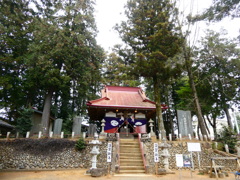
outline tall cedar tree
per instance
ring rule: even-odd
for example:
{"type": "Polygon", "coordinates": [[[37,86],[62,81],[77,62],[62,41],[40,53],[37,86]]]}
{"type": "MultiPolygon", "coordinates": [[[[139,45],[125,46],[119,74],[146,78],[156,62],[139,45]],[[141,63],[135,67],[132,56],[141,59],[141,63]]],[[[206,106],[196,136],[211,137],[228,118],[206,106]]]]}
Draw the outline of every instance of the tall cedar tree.
{"type": "Polygon", "coordinates": [[[182,40],[179,36],[179,28],[176,22],[178,11],[175,6],[175,3],[169,0],[129,0],[125,8],[125,13],[128,19],[116,27],[122,39],[127,45],[131,47],[135,54],[135,61],[132,65],[132,71],[136,74],[143,77],[151,79],[153,83],[154,98],[156,105],[156,114],[159,131],[162,133],[162,137],[166,136],[162,115],[160,89],[161,84],[169,80],[169,78],[176,74],[177,62],[172,59],[180,50],[180,46],[182,45],[182,40]]]}
{"type": "Polygon", "coordinates": [[[5,117],[11,121],[17,117],[18,111],[24,107],[28,106],[28,101],[26,95],[28,91],[24,83],[24,75],[26,71],[26,67],[24,64],[24,60],[27,52],[27,48],[31,40],[31,21],[34,16],[34,12],[28,7],[30,2],[20,0],[16,0],[6,1],[1,0],[0,3],[0,53],[0,109],[5,109],[6,113],[5,117]]]}
{"type": "MultiPolygon", "coordinates": [[[[31,45],[31,59],[29,59],[29,64],[32,68],[28,72],[33,74],[36,79],[40,82],[45,92],[45,98],[42,119],[42,130],[44,135],[48,136],[49,119],[53,96],[57,92],[66,91],[66,87],[70,93],[71,90],[74,97],[72,100],[72,105],[76,106],[76,98],[77,88],[82,86],[87,89],[87,86],[96,87],[99,77],[99,66],[102,55],[102,50],[96,43],[95,37],[96,35],[96,28],[93,13],[93,2],[89,0],[78,1],[74,0],[55,1],[54,0],[36,1],[36,6],[38,9],[39,17],[35,19],[35,30],[33,33],[34,41],[31,45]],[[71,88],[68,87],[71,83],[71,88]]],[[[84,94],[86,98],[86,90],[82,89],[85,94],[84,94]]]]}

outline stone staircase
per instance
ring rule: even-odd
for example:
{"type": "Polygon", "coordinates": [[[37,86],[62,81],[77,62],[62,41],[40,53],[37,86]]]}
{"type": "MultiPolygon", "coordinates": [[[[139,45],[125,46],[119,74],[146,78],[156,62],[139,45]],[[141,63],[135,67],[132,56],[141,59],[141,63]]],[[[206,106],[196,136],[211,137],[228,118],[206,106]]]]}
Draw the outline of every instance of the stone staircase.
{"type": "Polygon", "coordinates": [[[120,139],[120,174],[126,173],[131,174],[145,173],[145,171],[141,153],[139,145],[138,139],[120,139]]]}

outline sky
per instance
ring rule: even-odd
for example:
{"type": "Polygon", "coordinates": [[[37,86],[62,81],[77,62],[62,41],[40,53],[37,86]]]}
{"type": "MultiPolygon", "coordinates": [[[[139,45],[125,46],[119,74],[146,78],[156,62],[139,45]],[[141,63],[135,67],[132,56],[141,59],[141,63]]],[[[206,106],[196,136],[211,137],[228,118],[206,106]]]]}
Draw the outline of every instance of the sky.
{"type": "MultiPolygon", "coordinates": [[[[113,28],[116,24],[127,19],[124,15],[124,6],[128,0],[96,0],[96,5],[95,7],[96,11],[95,15],[97,26],[99,32],[97,36],[97,40],[98,44],[102,46],[106,51],[111,52],[111,48],[116,44],[121,44],[122,42],[117,32],[113,28]]],[[[225,18],[222,22],[218,23],[211,23],[211,25],[208,25],[204,22],[198,23],[197,26],[192,28],[193,32],[197,27],[197,35],[195,36],[198,40],[204,35],[204,31],[208,28],[212,29],[219,32],[221,28],[227,29],[229,37],[238,37],[239,33],[240,26],[239,19],[232,20],[229,18],[225,18]]],[[[191,5],[190,2],[193,2],[193,13],[201,12],[205,9],[211,5],[212,0],[182,0],[178,9],[183,10],[186,12],[190,12],[191,5]]]]}

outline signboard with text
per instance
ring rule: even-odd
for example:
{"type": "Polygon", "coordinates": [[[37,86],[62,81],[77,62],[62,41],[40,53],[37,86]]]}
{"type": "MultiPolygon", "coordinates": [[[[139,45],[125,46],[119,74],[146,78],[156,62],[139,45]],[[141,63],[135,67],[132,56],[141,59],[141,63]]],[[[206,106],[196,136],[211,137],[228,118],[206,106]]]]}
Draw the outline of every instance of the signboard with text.
{"type": "Polygon", "coordinates": [[[201,148],[200,143],[187,143],[188,151],[191,152],[200,152],[201,150],[201,148]]]}
{"type": "Polygon", "coordinates": [[[112,146],[112,143],[108,143],[107,150],[107,162],[111,162],[112,146]]]}
{"type": "Polygon", "coordinates": [[[183,155],[181,154],[176,154],[176,163],[177,167],[183,167],[183,155]]]}
{"type": "Polygon", "coordinates": [[[177,110],[178,123],[179,129],[179,134],[181,134],[184,138],[184,136],[188,136],[190,134],[192,137],[193,135],[193,130],[192,123],[191,112],[189,111],[177,110]]]}

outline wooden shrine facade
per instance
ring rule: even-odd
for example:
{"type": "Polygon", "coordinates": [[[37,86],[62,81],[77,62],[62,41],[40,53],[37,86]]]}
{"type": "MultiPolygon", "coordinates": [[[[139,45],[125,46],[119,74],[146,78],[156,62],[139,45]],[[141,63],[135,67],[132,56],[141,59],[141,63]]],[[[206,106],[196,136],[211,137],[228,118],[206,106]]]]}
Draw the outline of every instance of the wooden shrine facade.
{"type": "MultiPolygon", "coordinates": [[[[130,87],[110,86],[106,86],[101,92],[101,98],[87,102],[89,116],[91,121],[101,121],[102,119],[106,120],[104,130],[107,133],[112,133],[121,132],[121,128],[129,128],[131,133],[147,133],[147,127],[149,119],[155,119],[156,115],[156,110],[155,103],[147,98],[145,94],[141,88],[137,87],[130,87]]],[[[162,104],[162,108],[164,109],[168,108],[162,104]]]]}

